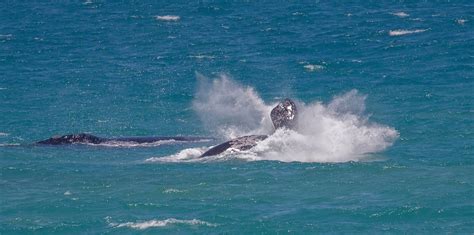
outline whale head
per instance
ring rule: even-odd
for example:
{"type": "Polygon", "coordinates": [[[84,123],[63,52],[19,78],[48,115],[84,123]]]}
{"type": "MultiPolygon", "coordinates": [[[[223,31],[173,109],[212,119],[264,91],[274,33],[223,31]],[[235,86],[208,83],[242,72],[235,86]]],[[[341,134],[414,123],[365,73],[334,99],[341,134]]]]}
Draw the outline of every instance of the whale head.
{"type": "Polygon", "coordinates": [[[296,124],[296,119],[297,111],[296,104],[290,99],[287,98],[282,101],[275,107],[272,109],[271,114],[271,119],[275,128],[276,129],[283,128],[287,128],[292,129],[296,124]]]}

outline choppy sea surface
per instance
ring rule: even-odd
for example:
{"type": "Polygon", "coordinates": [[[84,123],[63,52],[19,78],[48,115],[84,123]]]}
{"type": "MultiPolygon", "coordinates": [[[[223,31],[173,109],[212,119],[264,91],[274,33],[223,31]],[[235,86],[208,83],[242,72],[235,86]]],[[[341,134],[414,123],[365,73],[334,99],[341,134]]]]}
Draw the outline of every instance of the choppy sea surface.
{"type": "Polygon", "coordinates": [[[468,1],[379,2],[295,1],[199,1],[192,3],[87,0],[83,1],[1,1],[0,6],[0,234],[155,233],[241,234],[310,233],[438,233],[473,234],[474,225],[474,2],[468,1]],[[54,135],[83,132],[106,137],[141,136],[201,136],[217,138],[210,142],[160,142],[144,144],[41,146],[33,143],[54,135]],[[298,125],[292,130],[273,130],[269,115],[270,110],[284,97],[292,98],[298,106],[298,125]],[[217,156],[198,158],[209,147],[233,138],[251,134],[266,134],[271,136],[250,150],[226,152],[217,156]]]}

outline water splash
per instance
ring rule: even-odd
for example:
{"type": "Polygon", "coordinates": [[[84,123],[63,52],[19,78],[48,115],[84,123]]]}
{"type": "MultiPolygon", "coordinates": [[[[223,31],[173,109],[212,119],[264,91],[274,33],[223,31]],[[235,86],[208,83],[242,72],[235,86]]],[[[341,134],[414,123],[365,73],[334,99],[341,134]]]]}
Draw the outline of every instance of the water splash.
{"type": "Polygon", "coordinates": [[[363,160],[371,153],[381,152],[393,144],[400,134],[394,128],[371,122],[365,112],[365,101],[368,96],[360,94],[357,90],[352,90],[346,93],[335,97],[327,104],[318,101],[307,104],[298,101],[299,116],[294,130],[280,129],[274,132],[269,115],[270,111],[276,104],[266,105],[252,87],[245,87],[233,81],[228,77],[223,75],[211,81],[200,75],[200,85],[193,106],[198,115],[211,132],[217,133],[227,139],[250,134],[269,134],[268,138],[260,142],[252,149],[245,151],[227,151],[218,156],[198,158],[206,149],[200,148],[186,149],[174,155],[161,158],[151,158],[146,161],[176,162],[187,161],[204,161],[237,158],[245,160],[276,160],[286,162],[298,161],[303,162],[342,162],[363,160]]]}
{"type": "Polygon", "coordinates": [[[269,115],[272,107],[265,104],[252,87],[245,87],[235,82],[225,75],[221,75],[218,79],[210,80],[202,75],[198,74],[199,85],[195,97],[193,104],[193,108],[199,116],[205,127],[216,135],[225,139],[230,139],[245,135],[258,134],[270,134],[273,128],[269,115]]]}
{"type": "Polygon", "coordinates": [[[368,117],[364,115],[365,109],[365,102],[366,96],[359,94],[355,89],[349,92],[340,96],[336,96],[329,104],[325,105],[320,102],[300,106],[300,114],[298,120],[297,126],[295,130],[278,130],[267,139],[258,144],[253,150],[263,159],[268,160],[311,162],[337,162],[358,161],[363,159],[370,153],[380,152],[392,145],[399,135],[395,129],[375,123],[369,121],[368,117]]]}

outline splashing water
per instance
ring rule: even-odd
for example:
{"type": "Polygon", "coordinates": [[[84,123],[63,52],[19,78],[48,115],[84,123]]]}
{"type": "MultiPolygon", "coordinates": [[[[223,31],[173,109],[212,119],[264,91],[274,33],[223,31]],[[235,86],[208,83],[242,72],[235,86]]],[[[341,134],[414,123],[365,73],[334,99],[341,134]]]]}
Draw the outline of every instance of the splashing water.
{"type": "Polygon", "coordinates": [[[335,162],[358,161],[365,157],[369,153],[373,153],[382,151],[393,144],[399,135],[397,131],[392,128],[369,122],[368,118],[363,115],[365,108],[365,96],[360,95],[355,89],[343,95],[335,97],[327,106],[318,102],[300,107],[300,113],[297,126],[295,130],[290,130],[284,129],[278,130],[267,139],[263,141],[253,149],[263,159],[268,160],[314,162],[335,162]]]}
{"type": "Polygon", "coordinates": [[[199,86],[193,104],[193,108],[199,116],[206,128],[223,139],[230,139],[245,135],[258,134],[271,134],[273,127],[270,118],[270,113],[272,106],[266,105],[253,88],[242,86],[233,81],[225,75],[221,75],[219,79],[215,79],[211,81],[198,73],[199,86]]]}
{"type": "MultiPolygon", "coordinates": [[[[287,162],[295,161],[306,162],[337,162],[358,161],[366,158],[368,154],[382,151],[393,144],[400,134],[395,129],[369,121],[368,116],[364,115],[366,96],[360,94],[356,89],[335,97],[327,104],[317,102],[306,104],[298,101],[299,116],[294,130],[280,129],[274,132],[269,113],[276,104],[266,105],[253,88],[241,86],[223,74],[217,79],[211,81],[199,74],[200,84],[193,106],[203,122],[210,131],[228,139],[251,134],[269,134],[268,138],[262,141],[249,151],[231,152],[224,152],[222,156],[213,157],[213,159],[226,159],[230,156],[247,160],[275,160],[287,162]]],[[[195,148],[193,149],[185,149],[177,154],[162,158],[151,158],[146,161],[199,161],[198,157],[206,150],[195,148]]],[[[210,159],[201,159],[205,162],[210,159]]]]}

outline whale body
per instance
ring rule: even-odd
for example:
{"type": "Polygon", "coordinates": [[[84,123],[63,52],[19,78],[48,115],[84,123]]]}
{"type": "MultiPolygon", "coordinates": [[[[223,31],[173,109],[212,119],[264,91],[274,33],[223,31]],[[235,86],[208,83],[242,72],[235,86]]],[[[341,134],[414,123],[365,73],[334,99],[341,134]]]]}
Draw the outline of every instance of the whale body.
{"type": "MultiPolygon", "coordinates": [[[[297,110],[296,105],[293,101],[287,98],[280,102],[277,106],[273,108],[270,114],[272,122],[276,130],[277,129],[282,128],[286,128],[290,129],[296,126],[296,122],[297,110]]],[[[261,141],[267,138],[267,135],[250,135],[236,138],[213,147],[208,150],[201,155],[200,158],[205,157],[221,154],[229,149],[233,149],[241,151],[249,150],[255,146],[261,141]]]]}
{"type": "Polygon", "coordinates": [[[113,142],[127,142],[139,144],[148,143],[152,143],[160,141],[173,141],[182,142],[205,141],[209,141],[213,138],[199,137],[180,137],[182,136],[174,137],[131,137],[109,138],[104,138],[84,133],[80,133],[78,134],[71,134],[60,136],[54,136],[48,139],[36,142],[38,144],[51,145],[55,145],[76,144],[74,143],[83,144],[101,144],[113,142]]]}

